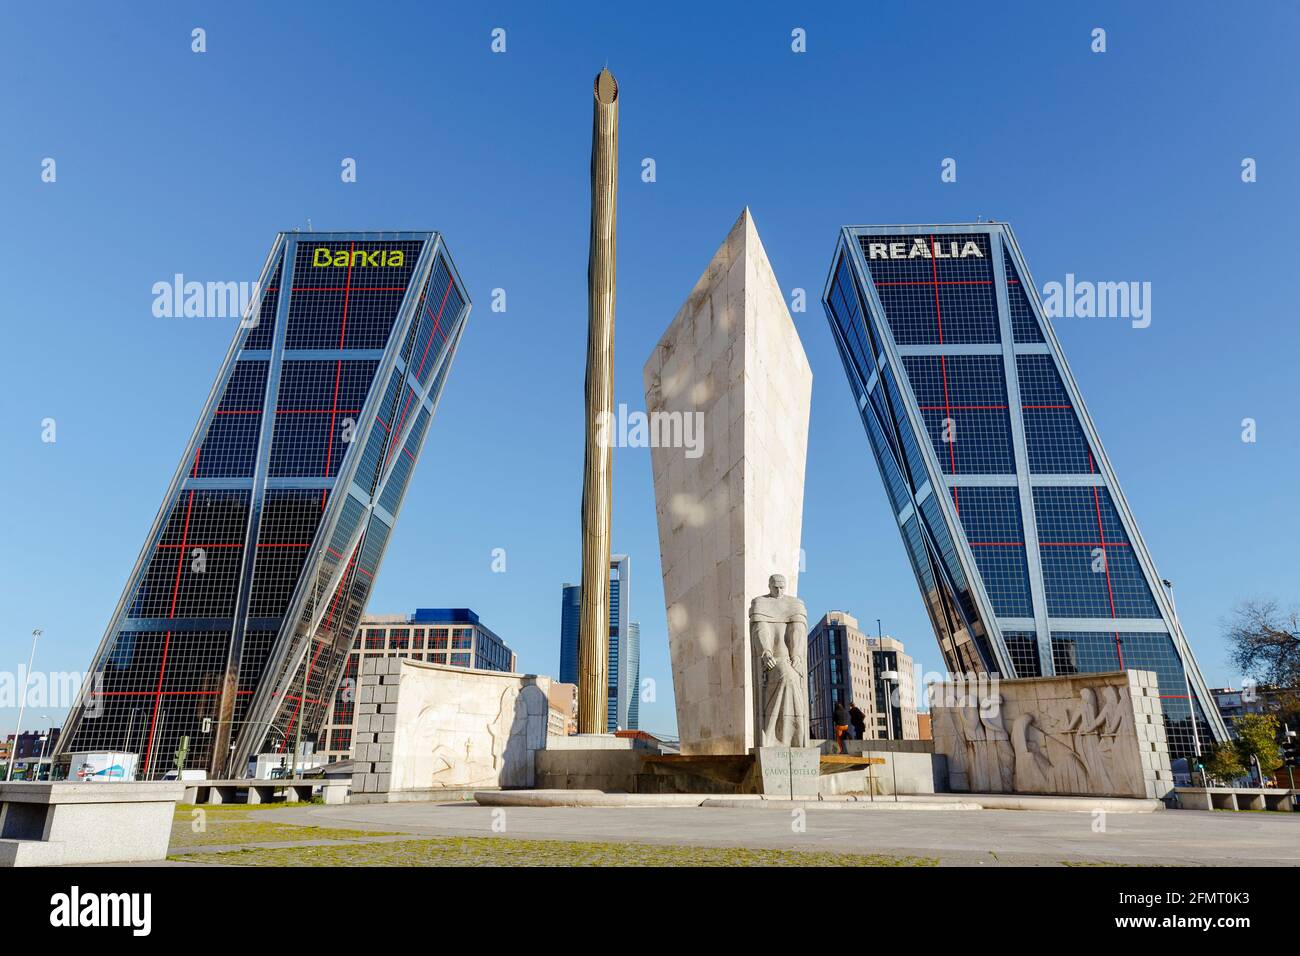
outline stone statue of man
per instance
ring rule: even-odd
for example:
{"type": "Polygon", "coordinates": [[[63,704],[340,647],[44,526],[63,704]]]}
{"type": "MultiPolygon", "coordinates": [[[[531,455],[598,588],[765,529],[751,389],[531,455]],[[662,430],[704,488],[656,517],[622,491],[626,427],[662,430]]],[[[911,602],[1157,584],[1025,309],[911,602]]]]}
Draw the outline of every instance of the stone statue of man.
{"type": "Polygon", "coordinates": [[[807,611],[801,599],[784,593],[788,583],[783,575],[775,574],[769,578],[769,593],[752,599],[749,613],[753,671],[757,693],[759,746],[805,747],[809,744],[807,672],[807,611]]]}

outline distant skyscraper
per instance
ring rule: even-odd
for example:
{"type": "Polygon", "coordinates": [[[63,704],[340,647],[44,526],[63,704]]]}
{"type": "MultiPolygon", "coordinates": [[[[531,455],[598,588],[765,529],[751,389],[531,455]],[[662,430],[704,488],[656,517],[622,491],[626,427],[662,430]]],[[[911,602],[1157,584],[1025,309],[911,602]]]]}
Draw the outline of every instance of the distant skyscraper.
{"type": "MultiPolygon", "coordinates": [[[[624,640],[634,626],[628,622],[630,602],[630,561],[627,555],[615,554],[610,559],[610,578],[607,730],[637,729],[631,708],[635,706],[637,682],[639,678],[639,632],[624,640]]],[[[562,588],[560,682],[576,684],[578,671],[578,641],[581,586],[565,583],[562,588]]]]}
{"type": "Polygon", "coordinates": [[[189,737],[188,767],[205,767],[215,776],[242,774],[250,754],[284,750],[321,727],[465,325],[470,303],[440,236],[434,232],[328,233],[279,233],[263,268],[256,300],[238,329],[96,655],[81,697],[71,713],[57,752],[108,750],[140,753],[140,776],[154,777],[171,768],[180,738],[189,737]]]}
{"type": "Polygon", "coordinates": [[[628,708],[632,696],[628,683],[632,671],[628,657],[629,642],[627,637],[630,602],[629,580],[630,560],[626,555],[615,554],[610,557],[609,601],[610,635],[609,639],[608,692],[608,732],[627,728],[628,708]]]}
{"type": "Polygon", "coordinates": [[[629,678],[627,684],[628,707],[627,712],[627,725],[625,729],[634,730],[639,729],[640,673],[640,641],[639,622],[630,622],[628,626],[628,644],[629,678]]]}
{"type": "Polygon", "coordinates": [[[949,671],[1028,677],[1141,668],[1157,672],[1171,757],[1192,752],[1190,687],[1202,743],[1225,739],[1227,732],[1182,634],[1173,610],[1041,304],[1011,229],[1001,222],[942,226],[844,227],[823,297],[832,330],[898,526],[949,671]]]}
{"type": "Polygon", "coordinates": [[[563,683],[577,684],[578,668],[578,641],[580,617],[581,586],[566,582],[562,587],[562,601],[559,680],[563,683]]]}

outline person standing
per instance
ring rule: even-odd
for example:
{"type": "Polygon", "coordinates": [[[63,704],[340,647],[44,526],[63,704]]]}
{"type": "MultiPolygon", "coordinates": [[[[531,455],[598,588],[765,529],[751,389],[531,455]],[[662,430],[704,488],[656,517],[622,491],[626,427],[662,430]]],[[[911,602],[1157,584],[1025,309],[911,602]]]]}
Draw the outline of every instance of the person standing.
{"type": "Polygon", "coordinates": [[[849,717],[854,730],[854,738],[860,740],[865,740],[866,720],[866,715],[856,704],[856,702],[850,702],[849,717]]]}
{"type": "Polygon", "coordinates": [[[835,700],[833,712],[833,721],[838,752],[842,754],[846,752],[844,740],[848,730],[850,720],[848,712],[841,701],[835,700]]]}

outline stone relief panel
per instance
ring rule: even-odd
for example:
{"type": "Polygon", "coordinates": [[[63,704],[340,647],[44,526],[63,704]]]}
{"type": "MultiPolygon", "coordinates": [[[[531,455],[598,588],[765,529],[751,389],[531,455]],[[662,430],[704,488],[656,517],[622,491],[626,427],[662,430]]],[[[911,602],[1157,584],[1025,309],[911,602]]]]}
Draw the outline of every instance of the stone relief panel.
{"type": "Polygon", "coordinates": [[[548,678],[521,675],[466,671],[449,667],[408,663],[402,669],[392,756],[392,790],[441,788],[524,787],[533,785],[534,753],[545,746],[548,722],[548,678]]]}
{"type": "Polygon", "coordinates": [[[950,789],[970,792],[1149,797],[1164,797],[1172,783],[1155,675],[1150,672],[1132,671],[1010,681],[976,678],[935,685],[930,689],[936,751],[948,757],[950,789]]]}

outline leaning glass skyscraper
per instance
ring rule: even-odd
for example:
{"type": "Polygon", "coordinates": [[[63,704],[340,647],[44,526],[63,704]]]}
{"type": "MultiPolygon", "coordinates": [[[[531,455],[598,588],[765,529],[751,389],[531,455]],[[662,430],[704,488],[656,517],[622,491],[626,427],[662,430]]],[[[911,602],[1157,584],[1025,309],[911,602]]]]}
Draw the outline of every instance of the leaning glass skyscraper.
{"type": "Polygon", "coordinates": [[[1158,674],[1171,756],[1192,753],[1192,713],[1203,745],[1228,735],[1183,637],[1174,608],[1142,540],[1030,277],[1013,233],[1005,223],[978,224],[845,227],[841,232],[823,298],[834,338],[947,667],[952,671],[1028,677],[1133,668],[1158,674]]]}
{"type": "Polygon", "coordinates": [[[185,766],[206,768],[213,776],[242,776],[250,754],[285,750],[320,729],[466,323],[470,303],[441,236],[435,232],[279,233],[263,266],[256,296],[238,329],[115,611],[59,744],[58,753],[105,750],[137,753],[140,776],[157,777],[177,764],[177,749],[186,749],[185,766]]]}

